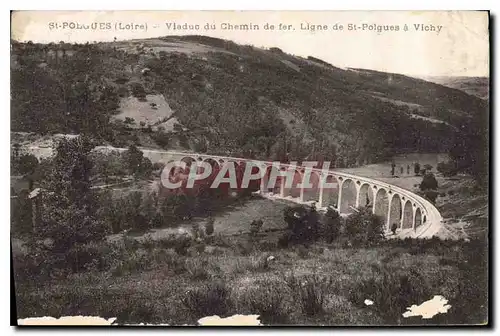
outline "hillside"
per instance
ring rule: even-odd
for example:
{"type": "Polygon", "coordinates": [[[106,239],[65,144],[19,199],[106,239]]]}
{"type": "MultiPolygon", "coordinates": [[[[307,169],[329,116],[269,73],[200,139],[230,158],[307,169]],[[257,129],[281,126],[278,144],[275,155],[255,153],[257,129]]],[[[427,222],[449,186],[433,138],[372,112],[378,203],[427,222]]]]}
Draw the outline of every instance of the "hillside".
{"type": "Polygon", "coordinates": [[[460,90],[483,99],[488,100],[489,98],[489,77],[477,77],[455,76],[432,76],[424,79],[433,82],[452,88],[460,90]]]}
{"type": "Polygon", "coordinates": [[[330,160],[339,168],[380,161],[398,153],[448,151],[457,135],[456,130],[488,109],[486,102],[461,91],[423,80],[401,75],[361,69],[342,69],[314,57],[303,58],[288,54],[277,48],[263,49],[203,36],[172,36],[161,38],[80,45],[62,44],[12,44],[12,130],[40,133],[91,133],[106,143],[122,146],[132,143],[152,147],[186,149],[217,154],[286,160],[330,160]]]}

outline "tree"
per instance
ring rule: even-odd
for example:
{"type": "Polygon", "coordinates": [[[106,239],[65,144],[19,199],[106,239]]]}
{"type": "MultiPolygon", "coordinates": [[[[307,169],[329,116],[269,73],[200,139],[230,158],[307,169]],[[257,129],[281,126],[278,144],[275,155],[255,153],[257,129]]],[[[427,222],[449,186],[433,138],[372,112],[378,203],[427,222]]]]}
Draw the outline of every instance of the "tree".
{"type": "Polygon", "coordinates": [[[96,213],[98,206],[91,188],[90,178],[92,166],[90,154],[95,145],[89,138],[82,136],[72,139],[64,139],[59,142],[56,149],[57,153],[53,160],[53,168],[48,174],[47,178],[42,181],[42,186],[45,191],[43,195],[43,207],[41,228],[37,235],[42,238],[50,238],[54,241],[53,252],[64,258],[65,254],[72,249],[87,243],[103,239],[108,230],[105,224],[97,219],[96,213]]]}
{"type": "Polygon", "coordinates": [[[420,165],[418,162],[414,164],[414,173],[417,177],[420,173],[420,165]]]}
{"type": "Polygon", "coordinates": [[[433,166],[429,164],[424,164],[423,168],[427,171],[431,171],[433,168],[433,166]]]}
{"type": "Polygon", "coordinates": [[[450,161],[448,162],[439,162],[437,166],[437,171],[441,173],[444,177],[448,177],[453,176],[457,174],[457,170],[454,162],[450,161]]]}
{"type": "Polygon", "coordinates": [[[153,165],[150,159],[143,157],[140,165],[139,170],[135,175],[144,178],[149,178],[153,170],[153,165]]]}
{"type": "Polygon", "coordinates": [[[438,183],[434,175],[434,174],[429,172],[424,175],[421,183],[419,187],[421,191],[432,190],[436,190],[438,187],[438,183]]]}
{"type": "Polygon", "coordinates": [[[130,145],[127,151],[123,155],[129,173],[137,177],[142,176],[144,172],[150,168],[150,172],[152,169],[152,165],[150,159],[145,159],[148,161],[144,161],[143,152],[138,149],[135,145],[130,145]]]}
{"type": "Polygon", "coordinates": [[[344,231],[346,236],[353,245],[368,245],[375,244],[384,239],[384,229],[382,217],[373,214],[371,210],[367,208],[361,208],[356,212],[348,216],[345,223],[345,227],[344,231]]]}
{"type": "Polygon", "coordinates": [[[467,173],[472,175],[480,185],[484,185],[488,181],[489,137],[489,119],[488,107],[485,103],[484,109],[480,110],[475,113],[473,118],[468,118],[461,121],[457,132],[455,133],[453,146],[451,147],[450,156],[455,165],[457,171],[467,173]]]}
{"type": "Polygon", "coordinates": [[[284,220],[287,222],[290,235],[289,240],[296,243],[303,243],[310,242],[317,239],[319,223],[318,216],[316,209],[312,207],[309,209],[301,205],[289,206],[284,209],[284,220]]]}
{"type": "Polygon", "coordinates": [[[28,181],[29,185],[29,190],[32,190],[33,188],[35,177],[35,172],[37,169],[39,162],[35,156],[31,154],[23,154],[20,156],[15,156],[11,157],[11,173],[16,174],[21,174],[28,181]]]}
{"type": "Polygon", "coordinates": [[[327,243],[331,243],[340,236],[341,222],[341,218],[339,212],[329,206],[324,216],[322,223],[322,230],[321,234],[323,238],[327,243]]]}
{"type": "Polygon", "coordinates": [[[426,173],[423,178],[421,183],[419,187],[421,191],[423,191],[426,198],[434,204],[438,195],[437,189],[438,187],[438,183],[433,173],[426,173]]]}
{"type": "Polygon", "coordinates": [[[32,154],[24,154],[19,157],[18,162],[18,168],[20,173],[24,175],[31,174],[33,174],[37,167],[39,162],[37,158],[32,154]]]}

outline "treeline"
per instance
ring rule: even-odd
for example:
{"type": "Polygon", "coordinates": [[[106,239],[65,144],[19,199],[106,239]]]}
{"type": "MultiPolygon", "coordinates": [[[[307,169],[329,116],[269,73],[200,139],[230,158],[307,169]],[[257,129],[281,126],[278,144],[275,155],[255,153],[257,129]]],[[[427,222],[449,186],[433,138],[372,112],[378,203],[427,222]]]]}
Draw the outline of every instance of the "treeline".
{"type": "Polygon", "coordinates": [[[342,218],[338,212],[332,208],[328,208],[325,214],[320,214],[314,206],[308,207],[301,205],[291,206],[284,209],[284,219],[287,224],[287,232],[278,240],[278,245],[282,247],[287,247],[294,244],[302,244],[306,246],[316,241],[321,240],[327,243],[331,243],[335,241],[341,241],[343,245],[347,247],[358,246],[366,246],[377,245],[385,239],[384,232],[384,225],[382,217],[373,214],[370,208],[360,208],[346,218],[342,218]]]}
{"type": "Polygon", "coordinates": [[[51,46],[28,44],[13,44],[13,54],[18,64],[12,67],[11,74],[11,128],[15,131],[28,131],[40,133],[85,133],[103,136],[108,132],[108,126],[109,115],[115,112],[118,107],[118,94],[112,86],[107,84],[106,79],[102,75],[108,71],[102,61],[103,53],[93,45],[70,46],[56,45],[51,46]]]}
{"type": "Polygon", "coordinates": [[[453,132],[449,126],[412,118],[405,109],[369,96],[361,96],[352,85],[349,78],[332,78],[331,71],[306,63],[301,65],[300,74],[276,59],[254,49],[252,57],[237,56],[220,53],[210,53],[211,68],[204,65],[206,61],[177,54],[164,54],[148,61],[147,65],[151,72],[150,79],[156,89],[162,91],[176,111],[179,121],[189,129],[198,131],[189,135],[193,142],[202,142],[201,148],[213,153],[255,153],[262,158],[278,158],[289,157],[294,160],[302,160],[308,157],[325,157],[341,166],[347,166],[383,160],[395,154],[409,152],[445,152],[452,146],[448,140],[453,132]],[[291,114],[301,122],[300,126],[285,122],[282,114],[291,114]],[[204,78],[211,84],[201,83],[192,77],[204,78]]]}

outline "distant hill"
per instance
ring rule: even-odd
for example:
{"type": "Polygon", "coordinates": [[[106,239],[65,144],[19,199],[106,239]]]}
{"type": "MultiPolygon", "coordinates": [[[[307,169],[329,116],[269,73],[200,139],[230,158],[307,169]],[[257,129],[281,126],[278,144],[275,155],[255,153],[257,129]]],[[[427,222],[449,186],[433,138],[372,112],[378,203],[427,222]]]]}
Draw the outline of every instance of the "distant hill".
{"type": "Polygon", "coordinates": [[[477,96],[482,99],[489,100],[489,77],[476,77],[454,76],[431,76],[429,77],[425,77],[426,80],[440,84],[445,86],[463,91],[471,95],[477,96]]]}
{"type": "Polygon", "coordinates": [[[183,148],[196,151],[259,158],[286,160],[330,160],[340,168],[383,160],[396,153],[449,151],[458,126],[487,108],[487,102],[462,91],[427,81],[402,75],[355,68],[343,69],[312,56],[305,58],[292,55],[277,48],[263,49],[205,36],[169,36],[160,38],[80,45],[64,44],[23,44],[14,42],[12,50],[12,129],[16,131],[71,133],[91,133],[106,143],[122,146],[132,143],[167,148],[183,148]]]}

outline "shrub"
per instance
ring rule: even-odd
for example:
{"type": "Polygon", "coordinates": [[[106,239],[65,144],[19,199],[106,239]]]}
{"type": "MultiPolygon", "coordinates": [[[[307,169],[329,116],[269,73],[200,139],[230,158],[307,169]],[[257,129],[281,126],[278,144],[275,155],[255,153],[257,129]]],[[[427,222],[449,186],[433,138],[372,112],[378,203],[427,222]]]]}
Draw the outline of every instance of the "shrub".
{"type": "Polygon", "coordinates": [[[328,208],[325,214],[321,223],[321,228],[320,232],[321,232],[320,236],[328,243],[331,243],[340,236],[341,222],[341,218],[338,212],[334,209],[328,208]]]}
{"type": "Polygon", "coordinates": [[[421,191],[430,190],[434,190],[438,188],[438,183],[433,173],[426,173],[423,178],[421,183],[419,187],[421,191]]]}
{"type": "Polygon", "coordinates": [[[39,163],[38,159],[32,154],[22,154],[21,156],[12,158],[11,164],[13,169],[12,168],[11,174],[14,175],[14,174],[29,175],[34,173],[39,163]]]}
{"type": "Polygon", "coordinates": [[[262,324],[267,325],[282,325],[290,322],[290,316],[296,311],[294,302],[283,283],[268,279],[257,281],[256,286],[248,286],[241,295],[239,295],[235,302],[238,313],[251,314],[258,314],[262,324]]]}
{"type": "Polygon", "coordinates": [[[193,258],[185,260],[185,267],[187,274],[191,280],[199,281],[200,280],[205,280],[210,279],[211,275],[208,269],[207,260],[204,258],[193,258]]]}
{"type": "Polygon", "coordinates": [[[150,269],[153,266],[145,249],[139,249],[134,251],[128,251],[121,256],[111,268],[111,273],[115,276],[120,276],[150,269]]]}
{"type": "Polygon", "coordinates": [[[309,251],[307,247],[303,245],[300,245],[296,247],[296,252],[299,257],[303,259],[309,257],[309,251]]]}
{"type": "Polygon", "coordinates": [[[290,287],[291,291],[294,295],[296,300],[300,305],[304,314],[308,316],[313,316],[324,313],[326,299],[329,294],[333,282],[331,278],[327,276],[319,276],[317,273],[298,277],[293,273],[285,277],[286,284],[290,287]]]}
{"type": "Polygon", "coordinates": [[[96,270],[101,271],[106,270],[116,265],[117,261],[125,258],[129,255],[123,249],[113,244],[105,242],[91,242],[84,244],[75,244],[68,252],[66,256],[67,264],[71,267],[73,272],[96,270]]]}
{"type": "Polygon", "coordinates": [[[130,117],[126,117],[124,121],[125,124],[127,124],[131,125],[135,123],[135,119],[130,117]]]}
{"type": "Polygon", "coordinates": [[[280,248],[287,248],[289,245],[291,238],[291,233],[289,233],[287,232],[280,236],[279,240],[278,238],[277,246],[280,248]]]}
{"type": "Polygon", "coordinates": [[[251,235],[257,235],[260,230],[261,229],[263,225],[263,221],[261,220],[253,220],[250,224],[250,231],[251,235]]]}
{"type": "Polygon", "coordinates": [[[424,193],[425,197],[432,203],[435,203],[439,193],[435,190],[426,190],[424,193]]]}
{"type": "Polygon", "coordinates": [[[437,166],[437,171],[443,174],[443,176],[448,177],[455,176],[457,173],[457,169],[455,163],[451,162],[453,161],[449,161],[447,162],[439,162],[437,166]]]}
{"type": "Polygon", "coordinates": [[[368,278],[354,284],[349,291],[349,300],[359,306],[364,308],[364,300],[368,299],[374,302],[373,309],[388,323],[402,323],[402,315],[411,305],[420,303],[430,299],[432,292],[418,270],[411,269],[403,274],[387,269],[382,269],[380,276],[368,278]]]}
{"type": "Polygon", "coordinates": [[[230,291],[222,281],[214,281],[216,282],[211,282],[200,287],[188,290],[182,300],[182,303],[190,313],[193,320],[197,320],[203,317],[217,315],[223,317],[229,314],[232,307],[232,303],[230,299],[230,291]]]}
{"type": "Polygon", "coordinates": [[[270,270],[270,266],[274,259],[274,257],[266,253],[259,256],[254,256],[251,258],[252,268],[253,271],[258,271],[262,272],[270,270]]]}
{"type": "Polygon", "coordinates": [[[247,242],[238,242],[234,247],[238,254],[242,256],[249,256],[254,250],[254,249],[253,245],[247,242]]]}
{"type": "Polygon", "coordinates": [[[142,101],[144,101],[146,97],[146,92],[144,87],[141,83],[133,82],[129,84],[131,89],[132,95],[142,101]]]}
{"type": "Polygon", "coordinates": [[[433,166],[429,164],[426,164],[422,167],[427,171],[431,171],[433,168],[433,166]]]}
{"type": "Polygon", "coordinates": [[[28,191],[23,191],[16,197],[18,198],[11,199],[11,233],[13,236],[24,235],[32,233],[33,229],[32,212],[32,200],[28,196],[28,191]]]}
{"type": "Polygon", "coordinates": [[[162,162],[155,162],[154,164],[153,162],[152,168],[153,170],[157,170],[162,171],[165,166],[166,165],[162,162]]]}
{"type": "Polygon", "coordinates": [[[421,167],[419,163],[418,162],[414,164],[414,173],[417,177],[419,175],[421,171],[420,172],[421,167]]]}
{"type": "Polygon", "coordinates": [[[153,133],[151,137],[155,142],[158,145],[162,148],[164,149],[168,149],[169,144],[171,140],[171,136],[169,134],[162,131],[160,131],[160,125],[158,128],[158,131],[153,133]]]}
{"type": "Polygon", "coordinates": [[[187,253],[188,248],[190,247],[192,243],[192,239],[190,237],[182,236],[174,240],[174,250],[177,254],[182,255],[186,255],[187,253]]]}
{"type": "Polygon", "coordinates": [[[318,213],[314,207],[308,208],[301,205],[289,207],[284,208],[284,219],[287,224],[290,231],[289,242],[294,243],[308,243],[318,239],[319,222],[318,213]]]}
{"type": "Polygon", "coordinates": [[[384,239],[384,226],[382,218],[372,213],[370,209],[366,208],[363,208],[358,211],[350,215],[346,218],[344,232],[345,236],[347,237],[351,244],[356,245],[360,244],[365,245],[369,245],[376,244],[384,239]]]}
{"type": "Polygon", "coordinates": [[[201,228],[199,224],[195,223],[194,222],[191,226],[191,233],[194,240],[202,240],[204,237],[205,233],[201,228]]]}
{"type": "Polygon", "coordinates": [[[215,220],[213,218],[209,218],[209,219],[205,224],[205,233],[209,236],[211,236],[214,232],[214,224],[215,220]]]}

